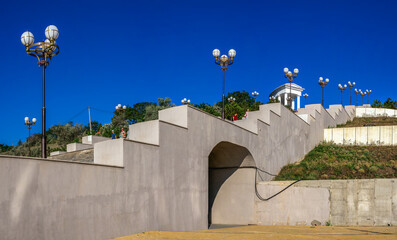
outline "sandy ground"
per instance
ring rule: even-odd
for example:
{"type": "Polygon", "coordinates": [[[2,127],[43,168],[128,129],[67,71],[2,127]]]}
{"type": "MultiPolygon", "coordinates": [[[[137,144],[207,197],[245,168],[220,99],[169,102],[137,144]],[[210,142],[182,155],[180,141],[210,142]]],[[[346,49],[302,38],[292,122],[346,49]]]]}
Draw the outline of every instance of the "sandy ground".
{"type": "Polygon", "coordinates": [[[157,239],[161,240],[170,239],[183,239],[187,240],[192,239],[205,239],[212,240],[225,239],[229,240],[234,239],[245,240],[270,239],[279,240],[277,239],[293,240],[306,239],[310,240],[315,239],[353,239],[357,240],[366,239],[370,240],[383,239],[397,240],[397,227],[344,227],[322,226],[313,227],[307,226],[247,226],[245,227],[239,227],[218,229],[190,232],[151,231],[123,237],[115,238],[118,240],[132,240],[143,239],[148,240],[157,239]]]}

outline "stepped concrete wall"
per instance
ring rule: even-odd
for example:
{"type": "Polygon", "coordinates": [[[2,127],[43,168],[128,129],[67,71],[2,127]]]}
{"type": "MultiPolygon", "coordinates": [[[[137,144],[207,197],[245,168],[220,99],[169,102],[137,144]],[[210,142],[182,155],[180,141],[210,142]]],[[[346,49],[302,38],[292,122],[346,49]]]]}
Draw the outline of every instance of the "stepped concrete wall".
{"type": "MultiPolygon", "coordinates": [[[[335,226],[393,226],[397,225],[397,179],[360,179],[358,180],[320,180],[302,181],[297,183],[276,197],[267,201],[262,201],[256,200],[257,215],[259,224],[270,225],[310,225],[311,221],[315,220],[319,221],[324,225],[328,222],[335,226]],[[268,218],[269,214],[272,218],[268,218]]],[[[258,190],[262,197],[268,197],[288,186],[293,181],[272,182],[262,182],[258,184],[258,190]]]]}
{"type": "MultiPolygon", "coordinates": [[[[316,145],[323,140],[324,129],[347,120],[351,115],[341,107],[333,107],[327,110],[320,105],[309,105],[295,114],[280,104],[276,103],[259,106],[260,110],[250,115],[247,120],[235,122],[225,121],[189,106],[180,106],[160,111],[158,121],[133,125],[130,129],[130,140],[117,139],[99,142],[94,145],[94,164],[86,164],[64,161],[4,156],[0,156],[0,235],[5,239],[104,239],[152,230],[186,231],[207,229],[209,221],[222,221],[221,217],[217,218],[226,206],[238,212],[252,212],[255,199],[254,191],[247,192],[244,198],[236,198],[237,203],[228,200],[231,193],[237,193],[239,184],[255,186],[255,177],[252,170],[238,169],[248,162],[248,167],[257,167],[275,175],[284,165],[298,161],[316,145]],[[306,114],[307,122],[297,115],[306,114]],[[238,148],[237,154],[231,154],[238,148]]],[[[230,214],[227,223],[247,224],[256,219],[256,215],[248,215],[243,220],[237,215],[230,214]]],[[[270,180],[272,176],[260,171],[257,177],[264,181],[270,180]]]]}

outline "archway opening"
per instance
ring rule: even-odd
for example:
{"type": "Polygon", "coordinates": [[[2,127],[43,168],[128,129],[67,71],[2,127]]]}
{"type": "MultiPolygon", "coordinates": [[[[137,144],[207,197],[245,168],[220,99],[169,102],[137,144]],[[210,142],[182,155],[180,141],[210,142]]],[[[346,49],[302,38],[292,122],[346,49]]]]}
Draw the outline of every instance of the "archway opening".
{"type": "Polygon", "coordinates": [[[211,224],[222,225],[246,225],[255,223],[255,210],[254,206],[255,196],[255,182],[256,164],[250,152],[244,147],[228,142],[219,142],[213,149],[209,155],[209,181],[208,218],[209,227],[211,224]]]}

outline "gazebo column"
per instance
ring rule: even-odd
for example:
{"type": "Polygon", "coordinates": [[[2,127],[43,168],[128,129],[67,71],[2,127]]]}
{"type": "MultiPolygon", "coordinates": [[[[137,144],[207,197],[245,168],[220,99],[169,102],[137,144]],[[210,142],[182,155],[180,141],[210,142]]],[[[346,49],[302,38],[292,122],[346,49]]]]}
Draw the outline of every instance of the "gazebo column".
{"type": "Polygon", "coordinates": [[[300,109],[300,96],[298,96],[297,99],[297,109],[300,109]]]}
{"type": "Polygon", "coordinates": [[[284,101],[283,105],[288,105],[288,100],[287,97],[288,99],[288,94],[286,93],[284,93],[284,101]]]}
{"type": "Polygon", "coordinates": [[[292,99],[292,103],[291,107],[294,111],[295,109],[295,99],[292,99]]]}
{"type": "Polygon", "coordinates": [[[281,95],[278,95],[278,100],[281,104],[281,95]]]}

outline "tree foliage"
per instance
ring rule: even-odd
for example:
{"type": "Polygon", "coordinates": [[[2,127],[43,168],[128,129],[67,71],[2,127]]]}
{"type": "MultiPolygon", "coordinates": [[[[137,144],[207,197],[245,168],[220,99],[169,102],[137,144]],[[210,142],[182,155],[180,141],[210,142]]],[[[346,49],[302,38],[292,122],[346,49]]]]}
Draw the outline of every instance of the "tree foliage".
{"type": "Polygon", "coordinates": [[[373,104],[371,106],[374,108],[382,108],[397,109],[397,101],[393,101],[389,96],[386,101],[384,101],[383,105],[382,102],[379,100],[374,100],[373,104]]]}
{"type": "Polygon", "coordinates": [[[173,104],[171,99],[167,97],[165,98],[158,98],[158,104],[153,104],[146,106],[145,110],[145,114],[144,121],[147,121],[154,120],[158,119],[158,111],[175,106],[175,104],[173,104]]]}

